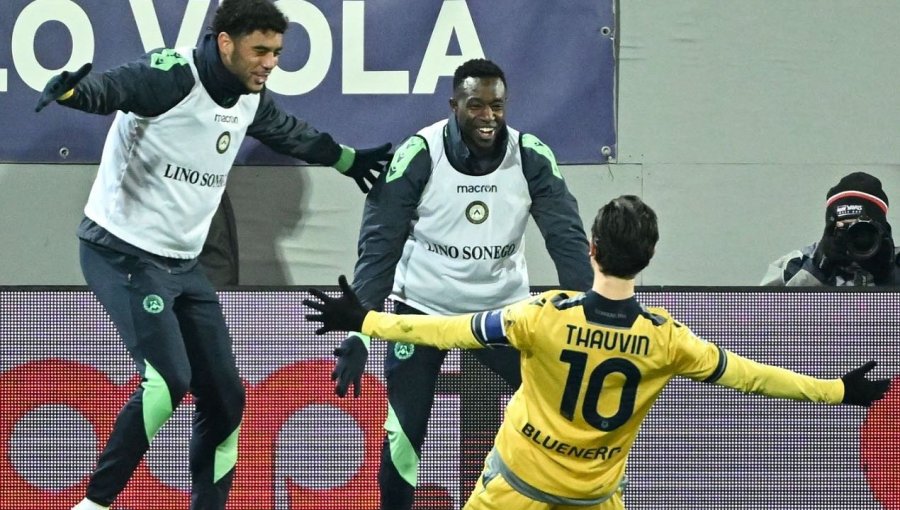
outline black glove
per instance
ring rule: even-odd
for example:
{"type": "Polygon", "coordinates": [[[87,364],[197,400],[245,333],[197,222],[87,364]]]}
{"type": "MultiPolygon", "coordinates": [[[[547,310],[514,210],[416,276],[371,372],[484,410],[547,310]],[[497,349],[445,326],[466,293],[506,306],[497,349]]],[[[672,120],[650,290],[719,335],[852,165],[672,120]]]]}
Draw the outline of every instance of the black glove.
{"type": "Polygon", "coordinates": [[[874,402],[882,398],[889,388],[890,384],[890,379],[871,380],[866,378],[866,373],[876,366],[876,361],[870,361],[864,365],[849,372],[841,377],[845,388],[845,393],[842,404],[856,405],[868,407],[874,402]]]}
{"type": "Polygon", "coordinates": [[[321,322],[322,326],[314,332],[319,335],[335,330],[348,331],[361,331],[363,322],[368,311],[361,304],[358,298],[351,288],[344,275],[339,275],[339,284],[342,294],[340,298],[331,298],[318,289],[310,289],[309,292],[319,300],[303,299],[302,304],[322,313],[319,314],[309,314],[305,315],[306,320],[314,322],[321,322]]]}
{"type": "Polygon", "coordinates": [[[816,276],[826,283],[835,273],[839,265],[849,264],[850,260],[842,251],[836,247],[835,232],[836,221],[833,217],[829,217],[821,238],[817,244],[813,257],[814,267],[820,272],[816,276]]]}
{"type": "Polygon", "coordinates": [[[358,398],[361,393],[361,378],[364,371],[368,355],[368,338],[364,339],[362,333],[350,333],[340,346],[334,349],[333,354],[338,358],[331,376],[331,381],[337,381],[334,392],[341,397],[345,397],[349,386],[352,382],[354,388],[353,397],[358,398]]]}
{"type": "Polygon", "coordinates": [[[92,63],[86,63],[74,73],[69,73],[68,71],[64,71],[60,74],[53,77],[48,81],[44,88],[41,96],[35,108],[36,113],[40,111],[51,102],[55,101],[72,89],[92,70],[92,63]]]}
{"type": "Polygon", "coordinates": [[[389,142],[381,146],[373,148],[355,150],[355,156],[351,166],[342,173],[354,179],[362,192],[366,194],[377,179],[379,174],[384,171],[385,164],[390,161],[392,156],[389,152],[392,146],[389,142]]]}

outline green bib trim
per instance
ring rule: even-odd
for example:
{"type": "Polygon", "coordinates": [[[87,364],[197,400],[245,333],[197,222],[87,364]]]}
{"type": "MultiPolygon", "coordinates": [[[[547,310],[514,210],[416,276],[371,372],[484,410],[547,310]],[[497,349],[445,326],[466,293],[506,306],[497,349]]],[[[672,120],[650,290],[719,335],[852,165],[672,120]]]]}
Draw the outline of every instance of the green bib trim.
{"type": "Polygon", "coordinates": [[[187,65],[188,61],[183,57],[174,49],[164,49],[159,52],[151,54],[150,59],[150,63],[151,67],[164,71],[168,71],[177,65],[187,65]]]}
{"type": "Polygon", "coordinates": [[[563,180],[562,174],[560,172],[555,156],[550,148],[534,135],[529,134],[522,134],[521,141],[523,147],[531,149],[543,156],[550,162],[553,175],[563,180]]]}
{"type": "Polygon", "coordinates": [[[390,164],[386,178],[386,182],[389,183],[401,177],[416,154],[423,150],[427,149],[427,144],[420,136],[413,136],[406,140],[395,152],[390,164]]]}

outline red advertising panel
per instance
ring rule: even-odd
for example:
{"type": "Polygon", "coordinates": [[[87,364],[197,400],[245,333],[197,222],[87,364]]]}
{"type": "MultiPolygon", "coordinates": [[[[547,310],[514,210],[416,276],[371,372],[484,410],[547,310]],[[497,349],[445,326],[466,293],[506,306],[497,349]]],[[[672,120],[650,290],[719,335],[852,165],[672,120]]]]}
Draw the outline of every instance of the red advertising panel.
{"type": "MultiPolygon", "coordinates": [[[[677,379],[667,388],[646,421],[629,461],[626,503],[630,509],[811,508],[900,509],[900,386],[895,384],[887,398],[870,409],[777,401],[677,379]]],[[[377,509],[376,478],[387,406],[381,364],[385,344],[375,341],[360,399],[336,398],[329,376],[334,364],[331,352],[341,336],[316,337],[302,317],[304,291],[228,291],[220,294],[247,393],[247,404],[239,445],[238,469],[228,508],[233,509],[377,509]]],[[[138,382],[132,364],[103,311],[88,291],[5,288],[0,293],[0,509],[67,509],[84,495],[88,475],[118,410],[138,382]]],[[[678,289],[638,293],[644,304],[665,306],[700,336],[747,357],[824,378],[836,377],[872,358],[879,361],[875,377],[890,377],[900,372],[900,350],[895,336],[900,318],[898,294],[885,292],[773,292],[754,289],[678,289]]],[[[460,508],[477,477],[510,392],[469,356],[455,351],[444,364],[421,466],[417,509],[446,510],[460,508]]],[[[187,457],[191,403],[187,400],[156,437],[147,456],[117,503],[116,509],[188,508],[187,457]]]]}

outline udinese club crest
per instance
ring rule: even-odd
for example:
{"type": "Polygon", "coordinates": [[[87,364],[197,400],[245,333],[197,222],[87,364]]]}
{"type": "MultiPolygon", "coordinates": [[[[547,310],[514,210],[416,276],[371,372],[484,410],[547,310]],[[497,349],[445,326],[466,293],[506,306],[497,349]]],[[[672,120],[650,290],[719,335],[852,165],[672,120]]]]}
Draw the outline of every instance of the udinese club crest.
{"type": "Polygon", "coordinates": [[[221,134],[218,138],[216,144],[216,149],[219,154],[222,154],[226,152],[230,146],[231,140],[230,132],[226,131],[221,134]]]}
{"type": "Polygon", "coordinates": [[[465,213],[468,221],[474,224],[481,224],[488,218],[489,212],[488,206],[483,201],[474,201],[467,206],[465,213]]]}
{"type": "Polygon", "coordinates": [[[412,356],[415,351],[415,347],[412,343],[398,342],[394,346],[394,353],[398,360],[404,360],[408,359],[412,356]]]}

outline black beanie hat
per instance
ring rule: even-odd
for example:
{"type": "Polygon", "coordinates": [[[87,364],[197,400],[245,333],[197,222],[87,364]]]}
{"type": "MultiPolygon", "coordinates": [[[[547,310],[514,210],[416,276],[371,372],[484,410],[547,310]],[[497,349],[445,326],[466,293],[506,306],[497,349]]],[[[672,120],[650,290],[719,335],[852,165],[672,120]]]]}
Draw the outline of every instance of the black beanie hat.
{"type": "Polygon", "coordinates": [[[886,219],[888,208],[888,198],[882,189],[881,181],[872,175],[862,172],[854,172],[842,178],[837,185],[831,188],[826,195],[826,221],[830,222],[856,218],[864,214],[871,219],[889,227],[886,219]]]}

